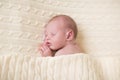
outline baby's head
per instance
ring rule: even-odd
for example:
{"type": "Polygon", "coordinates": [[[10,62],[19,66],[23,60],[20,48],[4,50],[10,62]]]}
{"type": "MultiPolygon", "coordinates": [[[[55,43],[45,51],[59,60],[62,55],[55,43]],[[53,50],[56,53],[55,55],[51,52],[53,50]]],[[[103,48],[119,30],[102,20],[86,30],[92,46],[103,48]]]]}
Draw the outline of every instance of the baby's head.
{"type": "Polygon", "coordinates": [[[72,41],[76,39],[77,35],[77,27],[75,21],[70,17],[66,15],[58,15],[56,16],[49,20],[49,21],[45,26],[45,37],[44,42],[53,50],[57,50],[65,46],[66,44],[67,46],[67,43],[72,41]]]}
{"type": "MultiPolygon", "coordinates": [[[[56,16],[55,16],[48,21],[48,25],[51,21],[58,21],[61,25],[62,23],[62,26],[66,29],[71,29],[73,31],[73,35],[74,37],[72,38],[76,39],[78,30],[77,27],[76,23],[70,16],[64,15],[58,15],[56,16]]],[[[58,27],[62,27],[60,26],[55,26],[58,27]]],[[[52,28],[52,27],[51,26],[51,28],[52,28]]]]}

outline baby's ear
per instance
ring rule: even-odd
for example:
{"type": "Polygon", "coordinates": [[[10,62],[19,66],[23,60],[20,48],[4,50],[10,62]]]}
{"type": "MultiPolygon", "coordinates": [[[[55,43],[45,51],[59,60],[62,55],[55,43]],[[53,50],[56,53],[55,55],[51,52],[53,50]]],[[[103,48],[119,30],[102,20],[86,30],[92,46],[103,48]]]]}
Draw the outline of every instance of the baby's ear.
{"type": "Polygon", "coordinates": [[[66,39],[69,40],[73,40],[74,36],[74,34],[72,30],[68,30],[70,31],[67,31],[66,35],[66,39]]]}

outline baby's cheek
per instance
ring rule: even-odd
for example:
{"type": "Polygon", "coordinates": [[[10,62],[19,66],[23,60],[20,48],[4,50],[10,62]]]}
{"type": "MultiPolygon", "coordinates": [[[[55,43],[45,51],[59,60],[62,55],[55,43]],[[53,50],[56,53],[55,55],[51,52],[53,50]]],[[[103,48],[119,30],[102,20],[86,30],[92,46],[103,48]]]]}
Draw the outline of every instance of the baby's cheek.
{"type": "Polygon", "coordinates": [[[51,44],[50,48],[53,49],[57,49],[59,45],[58,42],[54,41],[51,43],[51,44]]]}

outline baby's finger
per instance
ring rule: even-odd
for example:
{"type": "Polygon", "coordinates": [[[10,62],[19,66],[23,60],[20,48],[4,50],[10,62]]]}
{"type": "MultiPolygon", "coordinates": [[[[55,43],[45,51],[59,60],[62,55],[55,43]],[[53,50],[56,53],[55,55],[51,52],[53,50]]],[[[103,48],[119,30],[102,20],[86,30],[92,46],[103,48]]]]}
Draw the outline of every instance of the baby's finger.
{"type": "Polygon", "coordinates": [[[43,52],[45,51],[45,47],[43,45],[41,48],[43,52]]]}
{"type": "Polygon", "coordinates": [[[48,46],[46,44],[44,47],[45,50],[50,50],[48,46]]]}
{"type": "Polygon", "coordinates": [[[41,56],[45,57],[43,56],[45,55],[44,52],[45,51],[43,47],[41,47],[41,56]]]}

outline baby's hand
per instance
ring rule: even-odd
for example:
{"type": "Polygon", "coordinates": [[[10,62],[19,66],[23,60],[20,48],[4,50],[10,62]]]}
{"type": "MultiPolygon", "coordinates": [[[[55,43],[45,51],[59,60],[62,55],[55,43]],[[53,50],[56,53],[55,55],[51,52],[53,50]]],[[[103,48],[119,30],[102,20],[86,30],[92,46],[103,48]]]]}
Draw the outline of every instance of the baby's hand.
{"type": "Polygon", "coordinates": [[[42,44],[40,48],[41,54],[43,57],[52,56],[52,54],[53,54],[51,50],[48,46],[47,44],[42,44]]]}

